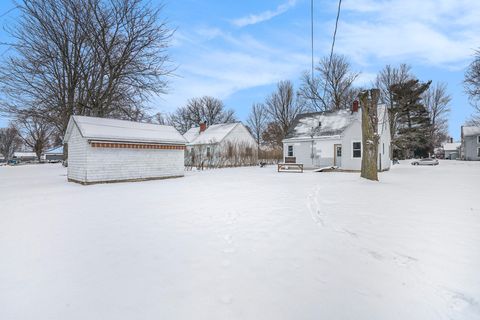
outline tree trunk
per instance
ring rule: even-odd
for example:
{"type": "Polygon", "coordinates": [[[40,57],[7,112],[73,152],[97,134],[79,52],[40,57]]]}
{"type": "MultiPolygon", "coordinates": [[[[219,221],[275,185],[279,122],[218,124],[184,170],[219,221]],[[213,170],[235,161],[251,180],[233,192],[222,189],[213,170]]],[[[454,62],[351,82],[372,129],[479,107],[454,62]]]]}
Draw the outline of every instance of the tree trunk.
{"type": "Polygon", "coordinates": [[[363,151],[361,169],[361,177],[371,180],[378,181],[378,144],[379,140],[378,129],[378,124],[377,109],[380,91],[377,89],[372,89],[362,92],[360,95],[360,100],[362,111],[362,137],[363,151]]]}

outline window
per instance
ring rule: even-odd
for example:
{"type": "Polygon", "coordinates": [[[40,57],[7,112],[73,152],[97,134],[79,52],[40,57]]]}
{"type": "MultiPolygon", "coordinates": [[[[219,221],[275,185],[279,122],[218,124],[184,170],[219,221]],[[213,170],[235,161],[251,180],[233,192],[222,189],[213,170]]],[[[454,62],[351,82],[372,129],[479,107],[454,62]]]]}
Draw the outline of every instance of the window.
{"type": "Polygon", "coordinates": [[[477,136],[477,143],[479,143],[480,145],[480,136],[477,136]]]}
{"type": "Polygon", "coordinates": [[[480,157],[480,148],[477,148],[477,157],[480,157]]]}
{"type": "Polygon", "coordinates": [[[385,145],[386,144],[382,143],[382,154],[385,154],[385,145]]]}
{"type": "Polygon", "coordinates": [[[294,146],[290,145],[288,147],[288,155],[289,157],[293,157],[294,153],[293,152],[293,147],[294,146]]]}
{"type": "Polygon", "coordinates": [[[337,146],[336,151],[337,157],[341,157],[342,153],[342,148],[339,146],[337,146]]]}
{"type": "Polygon", "coordinates": [[[353,158],[361,158],[361,142],[353,142],[353,149],[352,147],[353,153],[353,158]]]}
{"type": "Polygon", "coordinates": [[[210,157],[211,155],[211,148],[209,147],[206,148],[206,153],[207,157],[210,157]]]}

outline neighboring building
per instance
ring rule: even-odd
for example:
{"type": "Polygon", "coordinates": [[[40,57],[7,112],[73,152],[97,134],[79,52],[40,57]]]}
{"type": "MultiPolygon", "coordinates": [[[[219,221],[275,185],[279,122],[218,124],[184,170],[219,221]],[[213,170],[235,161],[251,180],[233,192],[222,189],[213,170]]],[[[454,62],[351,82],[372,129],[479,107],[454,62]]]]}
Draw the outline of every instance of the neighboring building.
{"type": "Polygon", "coordinates": [[[218,124],[208,126],[203,123],[198,127],[191,128],[183,135],[187,141],[186,163],[195,166],[202,166],[217,167],[247,165],[257,164],[257,143],[249,131],[240,121],[236,123],[218,124]]]}
{"type": "Polygon", "coordinates": [[[185,139],[174,127],[169,126],[101,118],[78,116],[72,116],[68,124],[64,140],[68,153],[68,180],[84,184],[125,181],[134,181],[177,177],[184,176],[184,161],[185,139]]]}
{"type": "Polygon", "coordinates": [[[4,158],[3,154],[0,154],[0,163],[2,163],[6,161],[5,156],[4,158]]]}
{"type": "Polygon", "coordinates": [[[49,150],[50,151],[45,152],[43,156],[42,155],[42,160],[49,162],[53,162],[62,161],[63,159],[63,147],[57,147],[57,148],[49,150]]]}
{"type": "MultiPolygon", "coordinates": [[[[284,157],[295,157],[296,163],[303,163],[305,168],[316,168],[336,166],[344,170],[361,170],[361,161],[363,153],[361,118],[361,111],[355,105],[351,110],[343,110],[328,112],[306,113],[296,117],[291,128],[283,142],[284,150],[284,157]]],[[[390,153],[390,145],[391,141],[388,122],[388,113],[385,107],[379,105],[378,110],[379,125],[378,130],[380,137],[378,149],[378,167],[380,171],[388,170],[391,164],[390,153]]]]}
{"type": "Polygon", "coordinates": [[[470,161],[471,160],[476,160],[476,161],[480,160],[480,126],[461,126],[461,144],[460,149],[461,159],[470,161]]]}
{"type": "Polygon", "coordinates": [[[461,143],[459,142],[447,142],[449,143],[445,143],[442,145],[444,153],[444,159],[453,160],[459,158],[459,150],[461,143]]]}
{"type": "Polygon", "coordinates": [[[14,152],[13,157],[13,159],[19,160],[23,162],[34,161],[38,160],[37,156],[35,152],[27,151],[17,151],[19,152],[14,152]]]}

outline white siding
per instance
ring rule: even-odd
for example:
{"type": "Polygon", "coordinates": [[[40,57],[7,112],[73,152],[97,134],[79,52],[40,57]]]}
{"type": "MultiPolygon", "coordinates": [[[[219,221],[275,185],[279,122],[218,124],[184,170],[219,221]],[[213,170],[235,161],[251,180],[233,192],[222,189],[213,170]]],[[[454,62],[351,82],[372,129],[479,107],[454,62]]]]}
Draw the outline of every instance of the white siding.
{"type": "Polygon", "coordinates": [[[256,142],[255,140],[245,126],[240,123],[232,129],[224,139],[221,143],[228,143],[228,142],[236,144],[247,144],[252,146],[252,148],[256,148],[256,142]]]}
{"type": "Polygon", "coordinates": [[[68,143],[68,160],[67,175],[68,179],[71,179],[79,181],[85,181],[86,177],[86,154],[88,146],[88,142],[81,135],[76,125],[74,125],[68,143]]]}
{"type": "Polygon", "coordinates": [[[184,150],[169,150],[114,148],[94,148],[88,145],[87,168],[86,182],[97,182],[123,180],[145,179],[182,176],[184,175],[184,150]]]}
{"type": "Polygon", "coordinates": [[[296,162],[303,164],[306,169],[323,167],[330,166],[334,166],[334,145],[342,143],[340,139],[331,139],[325,140],[315,139],[313,145],[313,152],[314,158],[311,157],[312,151],[312,141],[300,141],[284,142],[284,157],[288,157],[288,146],[293,146],[293,150],[294,152],[293,156],[296,157],[296,162]]]}
{"type": "MultiPolygon", "coordinates": [[[[361,158],[353,158],[353,142],[362,142],[362,137],[361,124],[360,120],[356,120],[344,131],[342,139],[342,163],[341,168],[347,170],[361,170],[361,158]]],[[[363,156],[363,142],[361,155],[363,156]]]]}

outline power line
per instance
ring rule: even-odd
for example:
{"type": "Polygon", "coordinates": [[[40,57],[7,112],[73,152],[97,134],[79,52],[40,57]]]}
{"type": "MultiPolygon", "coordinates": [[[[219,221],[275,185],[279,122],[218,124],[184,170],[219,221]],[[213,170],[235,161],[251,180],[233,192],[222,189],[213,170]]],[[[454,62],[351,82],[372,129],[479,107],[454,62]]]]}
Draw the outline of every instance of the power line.
{"type": "Polygon", "coordinates": [[[334,48],[336,37],[338,26],[339,19],[341,8],[341,6],[342,0],[339,0],[338,6],[336,19],[332,42],[330,53],[329,62],[327,70],[327,78],[325,82],[322,100],[324,101],[325,97],[326,89],[327,84],[329,79],[331,66],[333,56],[334,48]]]}

